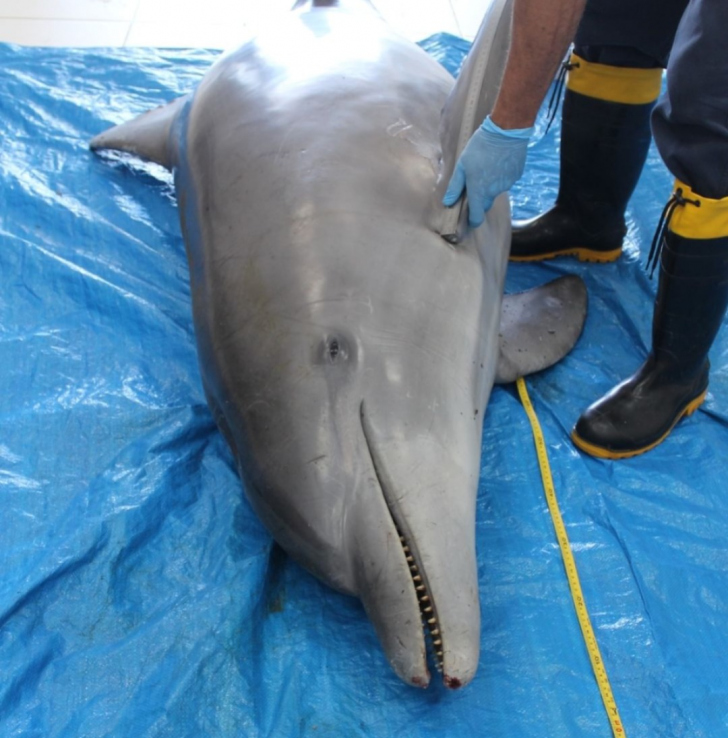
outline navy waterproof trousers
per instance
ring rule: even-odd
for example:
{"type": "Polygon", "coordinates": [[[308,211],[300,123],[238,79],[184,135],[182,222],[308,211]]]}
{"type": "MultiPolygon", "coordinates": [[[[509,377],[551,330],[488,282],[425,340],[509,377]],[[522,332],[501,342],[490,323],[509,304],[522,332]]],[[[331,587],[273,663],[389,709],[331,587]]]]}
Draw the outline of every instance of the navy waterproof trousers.
{"type": "Polygon", "coordinates": [[[703,197],[717,199],[728,197],[728,0],[588,0],[575,40],[575,53],[588,61],[620,67],[667,68],[667,88],[656,105],[652,117],[652,131],[658,150],[671,173],[703,197]]]}

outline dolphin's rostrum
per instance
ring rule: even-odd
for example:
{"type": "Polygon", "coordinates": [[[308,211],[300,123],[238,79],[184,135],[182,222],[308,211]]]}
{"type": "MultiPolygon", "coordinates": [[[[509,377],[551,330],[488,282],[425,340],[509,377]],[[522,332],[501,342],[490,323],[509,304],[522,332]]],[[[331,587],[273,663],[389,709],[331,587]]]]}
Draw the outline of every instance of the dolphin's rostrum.
{"type": "Polygon", "coordinates": [[[188,258],[201,371],[209,404],[234,453],[251,504],[282,548],[326,583],[361,599],[393,668],[408,683],[424,687],[430,682],[427,648],[446,685],[455,689],[473,679],[479,658],[480,615],[475,545],[475,505],[480,467],[482,418],[493,382],[549,366],[569,351],[581,331],[587,302],[581,281],[569,277],[525,296],[507,296],[504,325],[500,321],[511,219],[506,196],[498,199],[480,229],[458,226],[458,212],[441,208],[441,191],[464,143],[493,103],[504,65],[510,26],[510,0],[494,0],[458,83],[421,49],[392,33],[364,2],[306,4],[216,63],[192,94],[95,137],[91,148],[125,150],[173,169],[188,258]]]}

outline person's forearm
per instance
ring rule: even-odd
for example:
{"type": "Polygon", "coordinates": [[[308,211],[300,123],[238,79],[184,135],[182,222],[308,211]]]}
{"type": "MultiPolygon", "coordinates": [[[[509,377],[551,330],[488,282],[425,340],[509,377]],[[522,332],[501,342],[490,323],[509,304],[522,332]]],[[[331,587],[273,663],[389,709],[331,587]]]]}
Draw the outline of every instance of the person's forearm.
{"type": "Polygon", "coordinates": [[[527,128],[533,125],[538,111],[559,64],[573,38],[584,8],[585,0],[514,0],[513,37],[502,85],[491,116],[494,123],[504,129],[527,128]]]}

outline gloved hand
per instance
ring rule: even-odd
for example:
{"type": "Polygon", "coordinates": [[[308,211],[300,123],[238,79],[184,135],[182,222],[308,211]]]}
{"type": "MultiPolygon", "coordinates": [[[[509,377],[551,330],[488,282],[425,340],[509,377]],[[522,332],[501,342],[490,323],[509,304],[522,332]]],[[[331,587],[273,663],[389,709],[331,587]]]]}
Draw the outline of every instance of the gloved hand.
{"type": "Polygon", "coordinates": [[[496,196],[510,189],[521,176],[524,170],[528,142],[533,132],[534,128],[503,130],[488,117],[472,136],[460,156],[443,199],[443,204],[449,207],[456,204],[466,188],[469,202],[469,223],[472,228],[482,224],[486,213],[491,207],[496,196]]]}

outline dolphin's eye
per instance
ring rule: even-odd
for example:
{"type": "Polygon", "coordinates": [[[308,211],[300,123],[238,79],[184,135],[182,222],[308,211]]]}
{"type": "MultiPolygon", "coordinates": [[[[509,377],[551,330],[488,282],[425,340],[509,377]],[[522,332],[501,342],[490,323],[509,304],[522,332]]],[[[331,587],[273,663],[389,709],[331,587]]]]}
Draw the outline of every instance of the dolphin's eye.
{"type": "Polygon", "coordinates": [[[350,342],[347,337],[339,332],[326,336],[320,345],[319,351],[319,355],[325,364],[343,364],[349,361],[351,357],[350,342]]]}
{"type": "Polygon", "coordinates": [[[356,337],[345,329],[334,329],[322,335],[311,346],[311,357],[314,364],[326,366],[345,372],[356,367],[359,359],[359,351],[356,337]]]}

